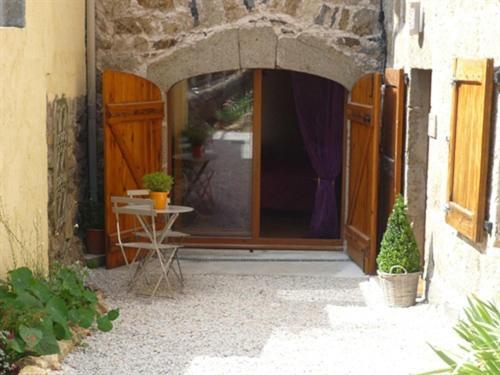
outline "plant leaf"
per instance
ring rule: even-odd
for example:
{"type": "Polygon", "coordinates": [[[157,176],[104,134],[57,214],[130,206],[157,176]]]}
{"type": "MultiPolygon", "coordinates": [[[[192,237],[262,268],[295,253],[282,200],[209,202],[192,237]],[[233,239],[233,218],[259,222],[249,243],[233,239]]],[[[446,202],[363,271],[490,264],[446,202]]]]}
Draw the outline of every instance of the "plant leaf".
{"type": "Polygon", "coordinates": [[[108,312],[107,316],[110,321],[115,321],[119,316],[119,309],[113,309],[108,312]]]}
{"type": "Polygon", "coordinates": [[[41,330],[34,328],[30,328],[24,325],[21,325],[19,329],[19,334],[24,341],[27,345],[28,348],[32,349],[39,343],[43,336],[43,334],[41,330]]]}
{"type": "Polygon", "coordinates": [[[97,326],[100,331],[105,332],[109,332],[113,327],[113,326],[111,322],[106,315],[102,315],[104,316],[100,316],[97,320],[97,326]]]}

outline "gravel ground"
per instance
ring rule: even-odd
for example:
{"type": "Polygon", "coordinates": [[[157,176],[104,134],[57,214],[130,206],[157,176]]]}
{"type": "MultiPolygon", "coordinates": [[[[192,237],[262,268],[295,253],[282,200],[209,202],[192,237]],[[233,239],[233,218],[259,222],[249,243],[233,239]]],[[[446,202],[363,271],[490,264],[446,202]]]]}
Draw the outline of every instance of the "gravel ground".
{"type": "Polygon", "coordinates": [[[447,316],[434,306],[420,305],[406,309],[389,309],[381,306],[375,279],[321,276],[205,274],[188,273],[183,291],[178,291],[173,299],[158,297],[153,302],[134,293],[126,294],[123,287],[126,274],[125,269],[92,271],[91,281],[105,291],[110,307],[120,306],[121,316],[113,331],[105,334],[95,333],[80,347],[67,357],[60,373],[71,374],[297,374],[410,374],[442,367],[441,363],[428,346],[427,342],[449,348],[453,336],[447,316]]]}

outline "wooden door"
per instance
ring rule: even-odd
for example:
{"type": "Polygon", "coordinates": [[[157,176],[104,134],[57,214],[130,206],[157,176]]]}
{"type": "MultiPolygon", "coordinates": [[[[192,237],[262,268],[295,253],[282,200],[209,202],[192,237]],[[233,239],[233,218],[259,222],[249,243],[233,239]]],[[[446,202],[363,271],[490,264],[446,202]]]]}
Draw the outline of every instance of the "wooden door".
{"type": "Polygon", "coordinates": [[[378,222],[378,230],[377,243],[380,243],[381,238],[386,228],[388,218],[392,210],[397,195],[401,193],[402,189],[403,171],[404,139],[405,123],[404,119],[405,107],[405,88],[404,71],[401,69],[386,69],[384,77],[384,91],[382,115],[382,122],[380,148],[380,172],[378,222]]]}
{"type": "MultiPolygon", "coordinates": [[[[137,76],[127,73],[108,70],[103,73],[104,148],[104,190],[106,246],[106,267],[111,268],[124,264],[122,256],[115,244],[116,240],[116,221],[111,208],[110,196],[122,196],[126,194],[126,190],[142,188],[142,178],[144,174],[162,170],[162,126],[164,115],[164,104],[159,88],[151,82],[137,76]]],[[[134,218],[125,218],[121,225],[121,230],[126,231],[134,226],[134,218]]],[[[133,250],[128,255],[133,256],[133,250]]]]}
{"type": "Polygon", "coordinates": [[[346,106],[346,118],[350,123],[349,140],[347,150],[347,157],[349,169],[348,184],[347,215],[344,232],[349,256],[367,273],[373,274],[376,270],[378,190],[379,178],[379,157],[381,114],[381,73],[375,73],[364,76],[354,86],[351,92],[351,97],[346,106]]]}

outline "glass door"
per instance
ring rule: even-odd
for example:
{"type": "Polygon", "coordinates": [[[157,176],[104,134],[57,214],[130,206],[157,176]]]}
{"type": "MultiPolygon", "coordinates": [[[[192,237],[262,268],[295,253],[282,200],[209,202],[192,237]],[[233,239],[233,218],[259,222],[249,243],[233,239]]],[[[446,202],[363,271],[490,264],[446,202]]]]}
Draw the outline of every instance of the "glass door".
{"type": "Polygon", "coordinates": [[[253,118],[254,104],[253,71],[243,70],[208,74],[195,77],[179,82],[171,88],[168,95],[169,105],[169,124],[171,135],[171,172],[176,180],[171,199],[174,204],[188,205],[194,208],[194,213],[179,218],[177,228],[194,236],[211,237],[252,237],[253,139],[253,118]]]}

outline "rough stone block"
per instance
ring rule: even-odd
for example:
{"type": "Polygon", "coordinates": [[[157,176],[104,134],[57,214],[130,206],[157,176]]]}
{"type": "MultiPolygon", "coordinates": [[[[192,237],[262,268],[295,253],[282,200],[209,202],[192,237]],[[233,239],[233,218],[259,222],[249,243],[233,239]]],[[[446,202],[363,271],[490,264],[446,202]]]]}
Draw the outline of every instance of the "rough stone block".
{"type": "Polygon", "coordinates": [[[331,79],[341,84],[346,88],[350,90],[354,83],[369,71],[363,71],[357,64],[354,56],[349,56],[334,48],[326,44],[324,40],[313,34],[303,34],[298,37],[290,36],[283,36],[278,39],[277,58],[277,67],[296,71],[307,72],[331,79]]]}
{"type": "Polygon", "coordinates": [[[264,68],[273,69],[276,65],[277,36],[273,27],[269,25],[263,26],[254,26],[252,25],[248,27],[239,28],[239,49],[241,65],[242,68],[264,68]]]}
{"type": "Polygon", "coordinates": [[[204,33],[193,36],[179,44],[165,55],[147,68],[147,78],[156,83],[161,89],[165,91],[175,83],[181,80],[203,74],[221,71],[234,70],[240,69],[238,34],[238,29],[219,28],[206,35],[204,33]]]}

